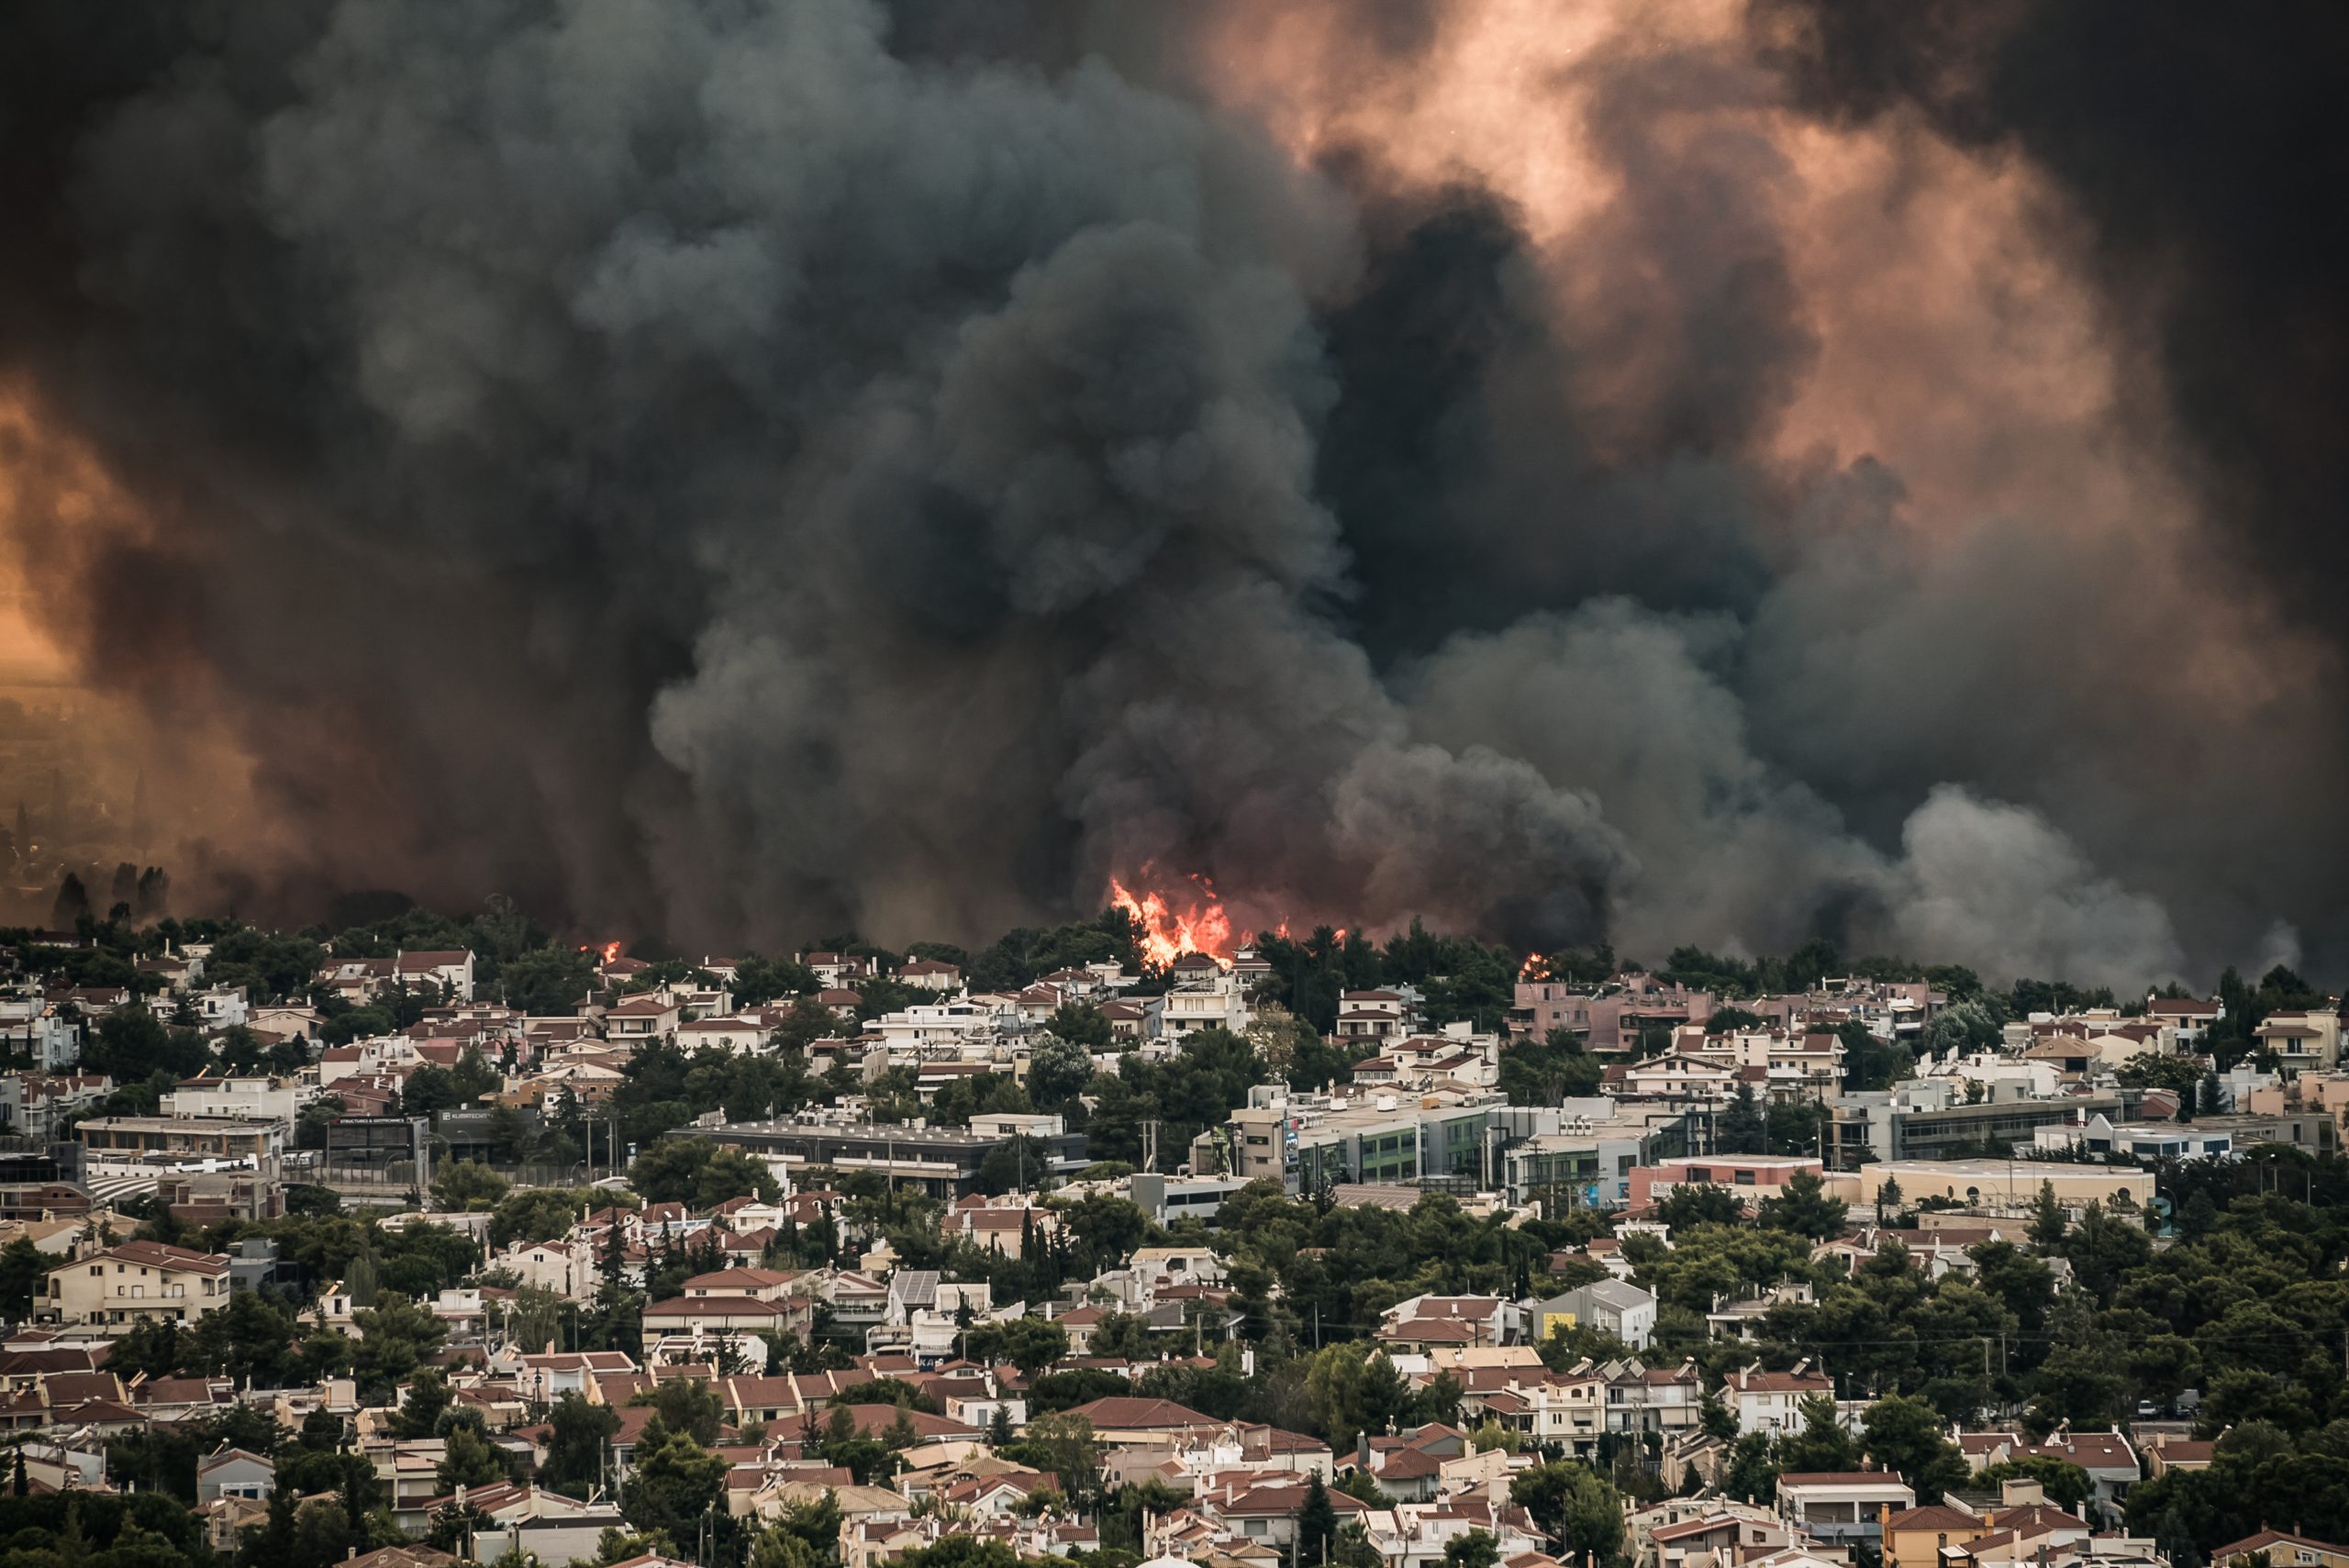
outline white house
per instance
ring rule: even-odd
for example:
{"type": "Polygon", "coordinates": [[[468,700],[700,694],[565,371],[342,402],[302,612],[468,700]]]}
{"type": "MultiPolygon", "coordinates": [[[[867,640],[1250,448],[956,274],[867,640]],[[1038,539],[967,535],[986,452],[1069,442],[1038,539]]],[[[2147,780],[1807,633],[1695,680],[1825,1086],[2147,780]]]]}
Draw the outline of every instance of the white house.
{"type": "Polygon", "coordinates": [[[1772,1433],[1799,1429],[1804,1424],[1800,1407],[1805,1400],[1816,1396],[1833,1396],[1833,1381],[1824,1373],[1811,1370],[1807,1358],[1787,1372],[1763,1372],[1759,1362],[1728,1374],[1721,1393],[1731,1402],[1742,1434],[1772,1433]]]}
{"type": "Polygon", "coordinates": [[[507,1248],[499,1259],[500,1266],[512,1270],[524,1283],[579,1303],[592,1300],[600,1284],[598,1262],[592,1246],[584,1241],[557,1239],[536,1242],[515,1241],[507,1248]]]}
{"type": "Polygon", "coordinates": [[[398,953],[394,970],[401,985],[411,989],[427,988],[445,992],[451,1000],[464,1002],[473,1001],[474,983],[474,955],[469,951],[427,951],[398,953]]]}

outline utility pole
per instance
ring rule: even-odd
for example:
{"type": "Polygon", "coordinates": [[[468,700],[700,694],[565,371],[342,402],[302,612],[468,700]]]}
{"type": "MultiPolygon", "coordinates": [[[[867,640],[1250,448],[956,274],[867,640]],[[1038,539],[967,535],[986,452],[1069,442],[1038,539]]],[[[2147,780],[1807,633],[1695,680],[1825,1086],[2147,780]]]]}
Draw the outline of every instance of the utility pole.
{"type": "Polygon", "coordinates": [[[1143,1149],[1142,1170],[1154,1173],[1157,1150],[1160,1121],[1155,1118],[1142,1120],[1143,1149]]]}

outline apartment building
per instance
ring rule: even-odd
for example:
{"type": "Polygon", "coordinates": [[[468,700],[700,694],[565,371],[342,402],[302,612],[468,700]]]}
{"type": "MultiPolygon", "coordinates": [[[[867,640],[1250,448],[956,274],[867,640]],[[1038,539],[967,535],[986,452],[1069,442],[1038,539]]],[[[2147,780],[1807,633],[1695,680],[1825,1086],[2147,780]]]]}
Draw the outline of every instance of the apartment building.
{"type": "Polygon", "coordinates": [[[120,1335],[143,1320],[191,1323],[227,1303],[230,1295],[230,1262],[228,1257],[136,1240],[50,1268],[35,1316],[40,1321],[82,1325],[105,1334],[120,1335]]]}

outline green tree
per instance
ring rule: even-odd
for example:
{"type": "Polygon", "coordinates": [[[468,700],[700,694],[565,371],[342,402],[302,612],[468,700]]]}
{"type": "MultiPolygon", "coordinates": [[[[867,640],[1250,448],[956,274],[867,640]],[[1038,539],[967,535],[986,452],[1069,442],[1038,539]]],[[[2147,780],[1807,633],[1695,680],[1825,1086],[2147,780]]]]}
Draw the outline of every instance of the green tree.
{"type": "Polygon", "coordinates": [[[1057,1008],[1044,1027],[1050,1037],[1084,1047],[1090,1051],[1107,1051],[1114,1039],[1111,1024],[1097,1007],[1071,1002],[1057,1008]]]}
{"type": "Polygon", "coordinates": [[[1555,1029],[1543,1041],[1514,1041],[1503,1051],[1499,1070],[1499,1085],[1512,1105],[1556,1106],[1570,1098],[1595,1095],[1604,1073],[1601,1063],[1586,1051],[1583,1041],[1568,1030],[1555,1029]]]}
{"type": "Polygon", "coordinates": [[[2076,1513],[2093,1493],[2093,1481],[2082,1467],[2049,1455],[2029,1455],[1988,1466],[1976,1474],[1968,1485],[1971,1489],[1995,1492],[2003,1480],[2024,1479],[2039,1481],[2051,1503],[2076,1513]]]}
{"type": "Polygon", "coordinates": [[[1443,1561],[1446,1568],[1495,1568],[1500,1558],[1495,1536],[1480,1529],[1473,1529],[1446,1543],[1443,1561]]]}
{"type": "Polygon", "coordinates": [[[670,1431],[657,1416],[646,1425],[638,1443],[634,1468],[620,1492],[621,1513],[630,1525],[639,1530],[664,1535],[674,1541],[693,1542],[700,1521],[722,1503],[727,1465],[724,1458],[702,1448],[688,1433],[670,1431]]]}
{"type": "Polygon", "coordinates": [[[352,1369],[362,1402],[376,1405],[388,1404],[395,1387],[412,1377],[423,1361],[438,1352],[446,1336],[446,1327],[429,1312],[406,1296],[383,1291],[373,1307],[354,1310],[353,1324],[361,1335],[351,1348],[352,1369]]]}
{"type": "Polygon", "coordinates": [[[470,1425],[459,1424],[450,1427],[445,1439],[444,1456],[436,1472],[436,1483],[443,1493],[453,1492],[458,1485],[475,1487],[507,1479],[509,1471],[499,1450],[470,1425]]]}
{"type": "Polygon", "coordinates": [[[1765,1433],[1754,1433],[1733,1439],[1722,1481],[1722,1490],[1725,1496],[1764,1505],[1775,1499],[1775,1489],[1780,1471],[1774,1444],[1765,1433]]]}
{"type": "Polygon", "coordinates": [[[394,1434],[400,1439],[422,1439],[436,1436],[441,1418],[451,1407],[452,1396],[444,1377],[436,1368],[421,1367],[406,1385],[392,1423],[394,1434]]]}
{"type": "Polygon", "coordinates": [[[1943,1492],[1965,1485],[1970,1471],[1961,1451],[1945,1435],[1940,1412],[1924,1400],[1892,1394],[1869,1406],[1863,1418],[1863,1444],[1866,1454],[1885,1469],[1897,1471],[1916,1492],[1920,1505],[1937,1502],[1943,1492]]]}
{"type": "Polygon", "coordinates": [[[1841,1233],[1845,1225],[1846,1205],[1826,1195],[1822,1176],[1811,1171],[1798,1171],[1778,1195],[1762,1201],[1759,1218],[1764,1228],[1785,1230],[1820,1241],[1841,1233]]]}
{"type": "Polygon", "coordinates": [[[289,1552],[284,1558],[275,1560],[273,1568],[330,1568],[356,1551],[373,1547],[340,1497],[328,1497],[305,1500],[295,1510],[289,1552]]]}
{"type": "Polygon", "coordinates": [[[1035,1449],[1048,1469],[1059,1477],[1063,1493],[1072,1498],[1089,1498],[1096,1494],[1099,1458],[1094,1429],[1088,1418],[1064,1411],[1038,1417],[1030,1422],[1025,1440],[1035,1449]]]}
{"type": "Polygon", "coordinates": [[[452,1072],[452,1081],[461,1104],[469,1105],[477,1103],[480,1098],[501,1088],[504,1083],[504,1076],[488,1063],[478,1048],[469,1046],[462,1054],[452,1072]]]}
{"type": "Polygon", "coordinates": [[[1720,1152],[1731,1154],[1763,1154],[1766,1148],[1766,1127],[1762,1108],[1750,1084],[1741,1082],[1720,1118],[1716,1138],[1716,1147],[1720,1152]]]}
{"type": "Polygon", "coordinates": [[[1779,1470],[1797,1473],[1849,1473],[1860,1469],[1860,1446],[1839,1421],[1834,1401],[1826,1395],[1808,1396],[1801,1404],[1802,1428],[1780,1438],[1776,1458],[1779,1470]]]}
{"type": "Polygon", "coordinates": [[[511,1192],[496,1206],[491,1227],[490,1245],[498,1250],[516,1240],[532,1242],[551,1240],[564,1237],[584,1214],[609,1204],[609,1195],[584,1190],[528,1187],[511,1192]]]}
{"type": "Polygon", "coordinates": [[[1023,1317],[982,1324],[964,1332],[963,1353],[972,1360],[983,1362],[1010,1362],[1030,1379],[1067,1353],[1068,1336],[1064,1327],[1037,1317],[1023,1317]]]}
{"type": "Polygon", "coordinates": [[[1701,1225],[1735,1225],[1745,1217],[1742,1202],[1728,1189],[1718,1184],[1699,1183],[1679,1183],[1656,1206],[1653,1217],[1664,1223],[1673,1234],[1701,1225]]]}
{"type": "Polygon", "coordinates": [[[893,1560],[893,1568],[1019,1568],[1019,1560],[1010,1546],[997,1540],[984,1540],[968,1532],[947,1535],[933,1545],[907,1551],[893,1560]]]}
{"type": "Polygon", "coordinates": [[[765,1202],[780,1201],[781,1187],[764,1162],[743,1151],[718,1145],[706,1139],[664,1139],[641,1151],[629,1171],[629,1186],[648,1202],[684,1202],[701,1208],[714,1207],[735,1197],[752,1196],[765,1202]]]}
{"type": "Polygon", "coordinates": [[[457,1107],[462,1104],[454,1074],[449,1070],[427,1063],[409,1073],[401,1089],[401,1107],[404,1114],[411,1116],[425,1115],[457,1107]]]}
{"type": "Polygon", "coordinates": [[[1578,1461],[1553,1461],[1517,1474],[1510,1485],[1511,1500],[1528,1508],[1537,1524],[1559,1544],[1561,1551],[1579,1553],[1588,1568],[1620,1550],[1624,1529],[1620,1501],[1613,1486],[1578,1461]]]}
{"type": "MultiPolygon", "coordinates": [[[[1092,1051],[1084,1041],[1051,1032],[1039,1039],[1031,1049],[1027,1077],[1028,1089],[1039,1109],[1055,1110],[1082,1091],[1094,1073],[1092,1051]]],[[[1108,1025],[1104,1019],[1101,1029],[1106,1037],[1108,1025]]]]}
{"type": "MultiPolygon", "coordinates": [[[[1311,1473],[1296,1527],[1299,1560],[1309,1562],[1324,1561],[1338,1527],[1336,1514],[1319,1473],[1311,1473]]],[[[1467,1564],[1465,1568],[1493,1568],[1489,1562],[1467,1564]]]]}
{"type": "Polygon", "coordinates": [[[2057,1198],[2051,1180],[2043,1180],[2033,1204],[2032,1218],[2027,1229],[2028,1238],[2044,1253],[2059,1250],[2068,1229],[2068,1223],[2057,1198]]]}
{"type": "Polygon", "coordinates": [[[519,954],[501,963],[496,984],[505,1001],[528,1015],[548,1017],[575,1013],[596,985],[595,955],[567,947],[549,946],[519,954]]]}
{"type": "Polygon", "coordinates": [[[298,1380],[289,1348],[297,1334],[292,1311],[253,1291],[233,1295],[227,1305],[199,1319],[195,1327],[182,1335],[182,1367],[212,1375],[239,1375],[250,1379],[258,1386],[282,1386],[298,1380]]]}
{"type": "Polygon", "coordinates": [[[725,1404],[710,1383],[696,1377],[678,1377],[660,1384],[652,1393],[637,1395],[630,1404],[650,1405],[658,1412],[656,1418],[668,1431],[687,1435],[705,1448],[715,1444],[725,1416],[725,1404]]]}
{"type": "Polygon", "coordinates": [[[621,1429],[619,1414],[603,1403],[592,1403],[577,1393],[565,1393],[551,1409],[547,1457],[538,1472],[540,1484],[569,1496],[584,1499],[608,1474],[609,1443],[621,1429]]]}
{"type": "Polygon", "coordinates": [[[1927,1056],[1945,1056],[1954,1051],[1963,1054],[1995,1049],[2003,1040],[2003,1019],[1995,1006],[1986,999],[1950,1005],[1928,1025],[1920,1043],[1927,1056]]]}
{"type": "Polygon", "coordinates": [[[434,1207],[446,1212],[494,1209],[507,1194],[509,1184],[484,1162],[473,1161],[445,1162],[434,1173],[429,1186],[434,1207]]]}

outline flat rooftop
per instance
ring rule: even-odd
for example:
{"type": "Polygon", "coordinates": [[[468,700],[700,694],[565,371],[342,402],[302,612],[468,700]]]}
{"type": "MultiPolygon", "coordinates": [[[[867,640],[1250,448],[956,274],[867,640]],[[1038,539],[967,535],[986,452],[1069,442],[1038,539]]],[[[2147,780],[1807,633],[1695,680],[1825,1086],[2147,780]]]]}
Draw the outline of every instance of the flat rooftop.
{"type": "Polygon", "coordinates": [[[976,1133],[962,1128],[918,1128],[897,1124],[782,1119],[732,1123],[700,1130],[699,1135],[722,1140],[729,1136],[819,1137],[991,1148],[1007,1140],[1001,1135],[976,1133]]]}
{"type": "Polygon", "coordinates": [[[97,1129],[135,1132],[265,1133],[284,1129],[284,1123],[273,1119],[225,1117],[118,1117],[85,1118],[77,1124],[77,1129],[97,1129]]]}

